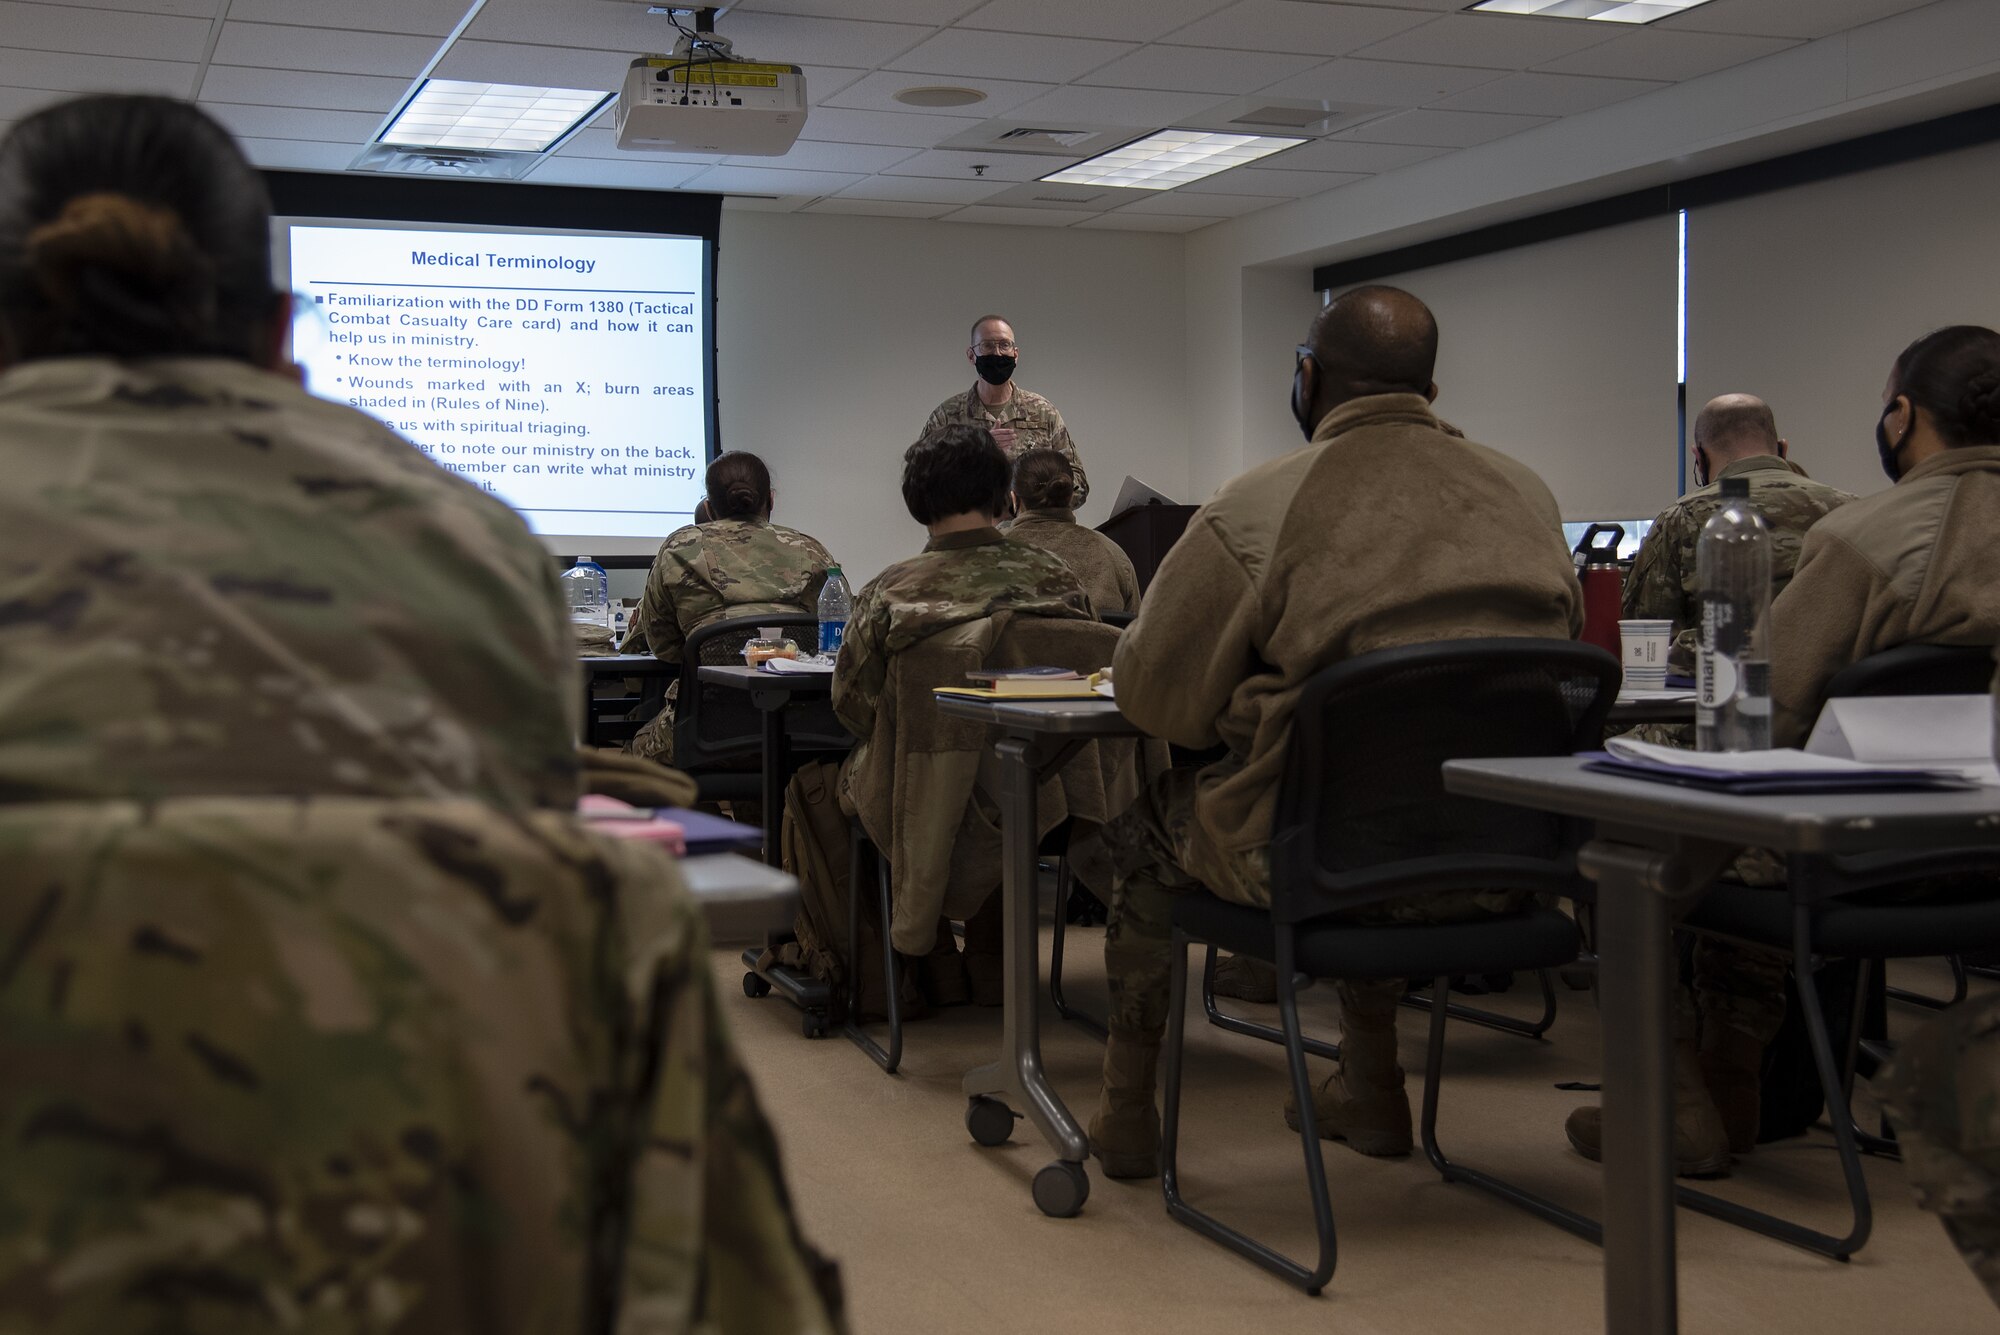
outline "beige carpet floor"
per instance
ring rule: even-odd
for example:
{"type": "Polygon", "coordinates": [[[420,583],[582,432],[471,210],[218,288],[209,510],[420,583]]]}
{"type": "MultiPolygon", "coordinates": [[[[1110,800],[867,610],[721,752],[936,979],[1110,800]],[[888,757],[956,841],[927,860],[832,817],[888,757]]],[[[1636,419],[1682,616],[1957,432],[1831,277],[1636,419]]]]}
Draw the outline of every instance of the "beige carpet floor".
{"type": "MultiPolygon", "coordinates": [[[[807,1231],[843,1264],[854,1331],[866,1335],[1032,1332],[1258,1333],[1339,1331],[1342,1335],[1566,1335],[1603,1329],[1600,1254],[1585,1242],[1469,1187],[1444,1184],[1424,1159],[1368,1160],[1332,1144],[1326,1148],[1341,1246],[1339,1269],[1323,1297],[1309,1298],[1166,1217],[1157,1183],[1112,1183],[1092,1168],[1091,1196],[1080,1218],[1055,1221],[1036,1212],[1028,1182],[1053,1156],[1024,1121],[1007,1147],[980,1149],[963,1130],[962,1073],[998,1051],[999,1012],[962,1008],[908,1027],[904,1073],[890,1078],[839,1036],[808,1042],[783,999],[746,999],[736,949],[717,949],[714,960],[732,1026],[780,1136],[807,1231]]],[[[1898,1163],[1871,1159],[1866,1167],[1876,1215],[1873,1238],[1852,1264],[1838,1264],[1683,1210],[1679,1216],[1682,1330],[1689,1332],[1908,1332],[1937,1335],[2000,1331],[2000,1318],[1931,1217],[1915,1209],[1898,1163]]],[[[1453,1022],[1439,1132],[1448,1153],[1590,1212],[1599,1207],[1599,1171],[1567,1149],[1560,1128],[1568,1109],[1594,1096],[1555,1089],[1557,1082],[1596,1079],[1599,1024],[1588,993],[1566,991],[1547,1044],[1453,1022]]],[[[1313,1241],[1297,1141],[1281,1122],[1282,1052],[1204,1024],[1193,998],[1181,1168],[1188,1197],[1298,1257],[1313,1241]]],[[[1830,1136],[1820,1134],[1758,1151],[1721,1190],[1837,1232],[1846,1228],[1830,1136]]],[[[1054,1084],[1082,1120],[1095,1103],[1101,1048],[1080,1030],[1050,1018],[1044,1003],[1044,1056],[1054,1084]]],[[[1073,935],[1071,997],[1103,1013],[1101,928],[1073,935]]],[[[1407,1010],[1401,1036],[1413,1103],[1421,1094],[1423,1015],[1407,1010]]],[[[1334,1037],[1331,989],[1306,994],[1308,1031],[1334,1037]]],[[[1897,981],[1943,987],[1943,969],[1898,969],[1897,981]]],[[[1521,987],[1496,1002],[1525,1015],[1535,994],[1521,987]]],[[[1892,1005],[1899,1026],[1915,1013],[1892,1005]]]]}

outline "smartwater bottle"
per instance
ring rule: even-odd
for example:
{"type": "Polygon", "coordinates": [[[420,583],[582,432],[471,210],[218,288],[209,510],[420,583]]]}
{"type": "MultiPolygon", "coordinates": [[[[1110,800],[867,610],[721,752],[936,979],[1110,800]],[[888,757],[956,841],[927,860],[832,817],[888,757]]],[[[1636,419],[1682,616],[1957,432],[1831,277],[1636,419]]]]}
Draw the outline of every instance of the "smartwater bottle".
{"type": "Polygon", "coordinates": [[[1763,751],[1771,746],[1769,630],[1772,537],[1764,519],[1750,504],[1748,479],[1727,477],[1721,483],[1722,508],[1704,525],[1697,546],[1697,583],[1701,615],[1697,670],[1697,746],[1703,752],[1763,751]]]}
{"type": "Polygon", "coordinates": [[[610,629],[612,623],[608,590],[608,577],[604,569],[587,556],[582,556],[561,578],[573,623],[606,629],[610,629]]]}
{"type": "Polygon", "coordinates": [[[828,569],[824,586],[818,600],[817,612],[819,627],[818,653],[825,655],[836,655],[843,641],[845,629],[851,612],[852,597],[840,567],[832,564],[828,569]]]}

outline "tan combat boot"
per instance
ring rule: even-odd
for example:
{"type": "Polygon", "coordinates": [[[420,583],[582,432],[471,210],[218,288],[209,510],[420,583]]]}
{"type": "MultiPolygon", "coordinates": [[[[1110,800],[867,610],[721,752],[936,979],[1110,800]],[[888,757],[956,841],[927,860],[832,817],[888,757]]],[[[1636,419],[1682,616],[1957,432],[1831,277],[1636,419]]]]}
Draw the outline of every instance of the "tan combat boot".
{"type": "Polygon", "coordinates": [[[1270,1004],[1277,999],[1275,966],[1254,957],[1237,954],[1225,954],[1218,959],[1214,976],[1213,991],[1216,996],[1233,998],[1254,1003],[1270,1004]]]}
{"type": "MultiPolygon", "coordinates": [[[[1674,1143],[1676,1174],[1687,1178],[1716,1178],[1728,1176],[1732,1162],[1729,1136],[1701,1074],[1695,1043],[1684,1039],[1675,1044],[1675,1080],[1674,1143]]],[[[1566,1136],[1574,1149],[1589,1160],[1602,1161],[1601,1108],[1591,1106],[1575,1109],[1566,1121],[1566,1136]]]]}
{"type": "Polygon", "coordinates": [[[1104,1065],[1105,1084],[1088,1129],[1091,1150],[1108,1178],[1119,1179],[1158,1177],[1160,1158],[1160,1119],[1154,1101],[1155,1078],[1163,1028],[1136,1030],[1112,1026],[1107,1044],[1104,1065]]]}
{"type": "Polygon", "coordinates": [[[1723,1123],[1731,1153],[1740,1156],[1755,1151],[1761,1124],[1761,1077],[1766,1044],[1747,1032],[1718,1023],[1706,1023],[1703,1030],[1699,1054],[1700,1073],[1723,1123]]]}
{"type": "MultiPolygon", "coordinates": [[[[1341,985],[1342,1017],[1341,1066],[1315,1093],[1313,1115],[1319,1137],[1343,1142],[1363,1155],[1390,1157],[1410,1154],[1413,1146],[1411,1110],[1397,1053],[1395,997],[1403,990],[1400,982],[1391,989],[1371,984],[1341,985]]],[[[1295,1093],[1287,1091],[1284,1120],[1293,1130],[1301,1129],[1295,1093]]]]}

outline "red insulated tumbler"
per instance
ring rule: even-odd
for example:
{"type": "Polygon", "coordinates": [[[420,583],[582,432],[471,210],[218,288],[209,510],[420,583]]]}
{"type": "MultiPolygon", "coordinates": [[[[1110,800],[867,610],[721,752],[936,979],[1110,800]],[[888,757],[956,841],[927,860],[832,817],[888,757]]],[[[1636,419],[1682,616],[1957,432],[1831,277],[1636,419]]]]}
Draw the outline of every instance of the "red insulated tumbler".
{"type": "Polygon", "coordinates": [[[1619,621],[1622,614],[1622,570],[1616,553],[1625,536],[1622,526],[1615,524],[1591,524],[1574,551],[1583,596],[1585,619],[1580,639],[1602,648],[1622,661],[1619,621]]]}

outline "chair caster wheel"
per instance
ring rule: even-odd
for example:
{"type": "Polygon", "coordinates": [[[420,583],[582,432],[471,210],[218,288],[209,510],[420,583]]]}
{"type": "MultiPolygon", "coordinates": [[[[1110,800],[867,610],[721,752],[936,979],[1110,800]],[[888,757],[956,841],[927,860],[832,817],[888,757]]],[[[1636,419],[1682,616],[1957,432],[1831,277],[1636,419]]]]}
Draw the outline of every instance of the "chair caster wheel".
{"type": "Polygon", "coordinates": [[[991,1097],[975,1096],[969,1100],[964,1119],[967,1131],[976,1143],[985,1147],[995,1147],[1005,1143],[1010,1139],[1016,1117],[1005,1104],[991,1097]]]}
{"type": "Polygon", "coordinates": [[[829,1022],[826,1016],[809,1011],[803,1013],[801,1019],[801,1030],[805,1039],[823,1039],[829,1032],[829,1022]]]}
{"type": "Polygon", "coordinates": [[[742,987],[747,998],[758,999],[767,996],[771,990],[771,984],[759,974],[747,971],[742,978],[742,987]]]}
{"type": "Polygon", "coordinates": [[[1089,1178],[1082,1164],[1057,1160],[1036,1173],[1033,1183],[1033,1197],[1037,1206],[1044,1214],[1058,1218],[1074,1217],[1082,1210],[1089,1193],[1089,1178]]]}

